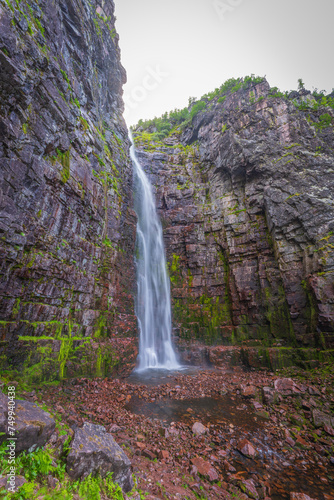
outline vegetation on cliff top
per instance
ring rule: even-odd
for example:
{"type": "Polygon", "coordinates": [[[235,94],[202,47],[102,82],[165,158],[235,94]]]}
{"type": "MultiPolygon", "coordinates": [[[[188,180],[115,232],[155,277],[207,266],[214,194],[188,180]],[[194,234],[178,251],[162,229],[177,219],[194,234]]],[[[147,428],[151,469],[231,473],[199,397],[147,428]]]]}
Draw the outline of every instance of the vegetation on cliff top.
{"type": "MultiPolygon", "coordinates": [[[[182,130],[193,121],[194,117],[207,108],[213,100],[219,103],[223,103],[228,95],[236,92],[241,89],[248,89],[252,86],[266,81],[264,77],[252,75],[241,78],[232,78],[227,80],[218,88],[211,92],[205,94],[198,100],[190,96],[188,106],[182,109],[175,109],[169,112],[165,112],[161,117],[145,120],[140,120],[135,126],[131,127],[134,136],[144,134],[146,138],[153,142],[160,141],[168,136],[177,129],[182,130]],[[147,133],[150,133],[149,138],[147,133]]],[[[303,81],[299,78],[298,83],[298,92],[304,92],[306,98],[299,102],[296,98],[297,91],[287,91],[283,93],[276,87],[271,87],[267,96],[272,98],[279,97],[292,100],[298,109],[302,111],[313,110],[318,110],[322,107],[330,107],[334,110],[334,92],[326,97],[324,90],[319,92],[316,88],[312,93],[305,90],[303,81]]],[[[330,115],[326,114],[321,120],[320,127],[322,128],[331,124],[332,120],[330,115]]],[[[250,93],[250,103],[255,103],[254,92],[250,93]]],[[[264,97],[260,96],[258,100],[262,100],[264,97]]]]}
{"type": "Polygon", "coordinates": [[[218,88],[204,95],[198,100],[195,98],[190,97],[189,99],[188,106],[182,109],[175,109],[172,111],[164,113],[160,118],[156,118],[149,120],[139,120],[138,124],[132,128],[134,132],[139,131],[146,131],[151,129],[155,129],[155,139],[160,140],[168,136],[171,130],[176,127],[181,126],[182,129],[187,126],[199,112],[206,108],[207,104],[211,102],[214,98],[218,98],[218,102],[223,102],[225,96],[229,93],[233,93],[242,88],[246,88],[251,84],[255,84],[263,82],[265,77],[256,77],[252,75],[241,78],[232,78],[227,80],[218,88]]]}

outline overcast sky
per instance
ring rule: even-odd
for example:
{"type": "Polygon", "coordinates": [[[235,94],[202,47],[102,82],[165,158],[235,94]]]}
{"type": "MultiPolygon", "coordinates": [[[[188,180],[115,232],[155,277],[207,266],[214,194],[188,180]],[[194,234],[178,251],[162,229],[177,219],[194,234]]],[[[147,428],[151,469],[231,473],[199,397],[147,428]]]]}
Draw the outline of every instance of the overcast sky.
{"type": "Polygon", "coordinates": [[[278,86],[282,91],[296,89],[298,78],[302,78],[307,88],[331,91],[334,86],[333,50],[334,46],[334,0],[116,0],[116,27],[120,37],[121,61],[127,72],[128,82],[124,88],[124,97],[126,104],[126,120],[129,126],[141,119],[152,118],[172,109],[186,107],[189,96],[198,98],[219,86],[229,78],[253,74],[267,77],[271,86],[278,86]]]}

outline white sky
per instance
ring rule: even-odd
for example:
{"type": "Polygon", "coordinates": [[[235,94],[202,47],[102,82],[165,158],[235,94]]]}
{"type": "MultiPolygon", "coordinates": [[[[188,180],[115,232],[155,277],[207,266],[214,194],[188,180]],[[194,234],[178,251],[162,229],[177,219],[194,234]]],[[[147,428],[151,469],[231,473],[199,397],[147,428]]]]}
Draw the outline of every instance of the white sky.
{"type": "Polygon", "coordinates": [[[219,86],[228,78],[250,75],[266,76],[271,86],[278,86],[282,91],[296,89],[298,78],[302,78],[307,88],[313,91],[313,87],[330,92],[334,86],[334,67],[333,60],[334,38],[334,0],[116,0],[116,28],[120,36],[121,59],[129,77],[124,89],[124,99],[127,104],[125,117],[128,125],[135,124],[141,118],[145,119],[160,115],[175,108],[182,108],[187,105],[189,96],[199,97],[219,86]]]}

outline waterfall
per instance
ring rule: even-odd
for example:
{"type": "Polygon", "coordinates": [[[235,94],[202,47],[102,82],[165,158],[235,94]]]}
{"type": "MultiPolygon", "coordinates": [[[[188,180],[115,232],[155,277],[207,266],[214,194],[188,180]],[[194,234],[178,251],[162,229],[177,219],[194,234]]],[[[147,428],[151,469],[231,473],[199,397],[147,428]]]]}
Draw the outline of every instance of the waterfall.
{"type": "Polygon", "coordinates": [[[179,369],[171,338],[171,306],[169,277],[167,271],[162,229],[156,210],[154,197],[150,183],[136,156],[133,140],[130,135],[131,145],[130,153],[134,169],[135,209],[138,218],[137,227],[136,250],[137,285],[136,312],[140,332],[138,364],[137,370],[143,370],[152,368],[159,369],[179,369]]]}

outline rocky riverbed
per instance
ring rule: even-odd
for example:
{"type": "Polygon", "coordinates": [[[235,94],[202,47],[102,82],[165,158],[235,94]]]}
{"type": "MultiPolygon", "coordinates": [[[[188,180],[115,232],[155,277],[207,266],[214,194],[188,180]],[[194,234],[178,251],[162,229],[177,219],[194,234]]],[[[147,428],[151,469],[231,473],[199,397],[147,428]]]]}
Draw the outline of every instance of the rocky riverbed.
{"type": "Polygon", "coordinates": [[[246,371],[240,367],[172,373],[152,383],[138,377],[127,379],[77,379],[55,388],[44,388],[38,392],[26,393],[25,397],[51,406],[71,427],[81,426],[88,421],[104,425],[131,460],[136,484],[136,491],[131,498],[140,498],[140,492],[145,493],[147,499],[219,499],[226,498],[279,500],[292,499],[305,500],[309,499],[326,500],[334,499],[334,412],[333,377],[330,366],[326,364],[312,371],[296,369],[277,375],[267,371],[246,371]]]}

